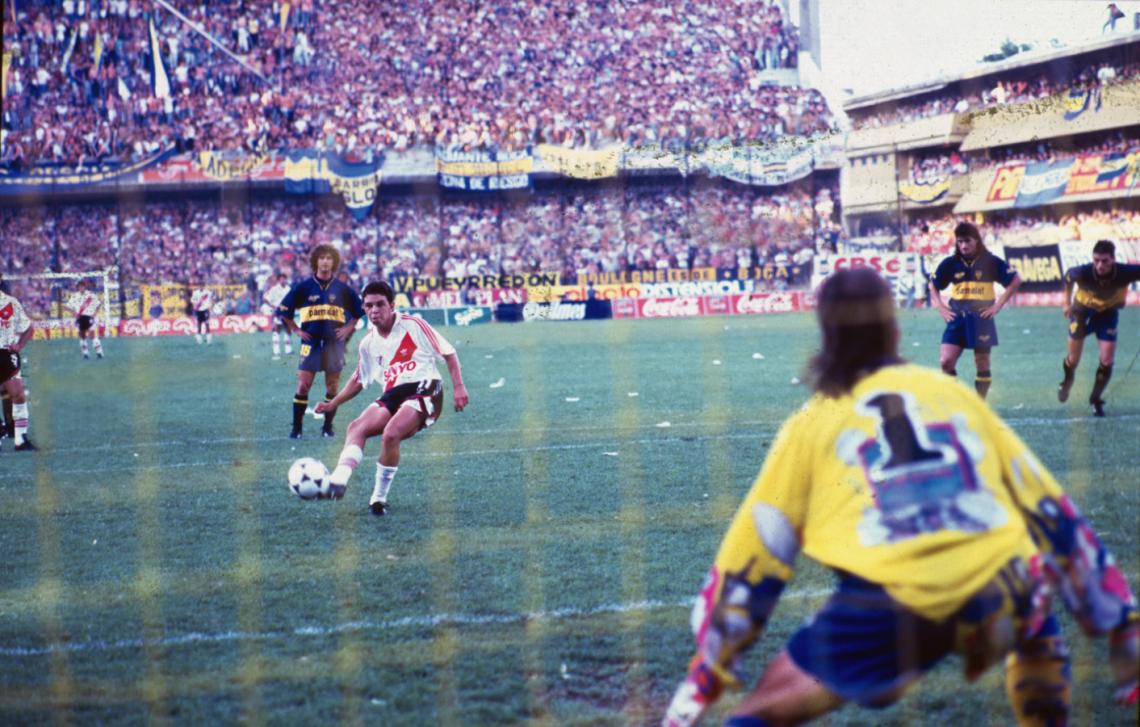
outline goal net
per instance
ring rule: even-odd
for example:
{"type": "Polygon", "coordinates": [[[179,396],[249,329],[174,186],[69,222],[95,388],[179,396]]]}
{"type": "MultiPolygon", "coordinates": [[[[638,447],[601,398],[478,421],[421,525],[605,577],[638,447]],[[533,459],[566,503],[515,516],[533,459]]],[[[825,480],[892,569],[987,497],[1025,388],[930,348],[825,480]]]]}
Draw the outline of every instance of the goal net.
{"type": "Polygon", "coordinates": [[[73,322],[80,311],[75,310],[80,300],[77,296],[81,291],[81,281],[87,281],[87,291],[98,298],[98,304],[93,313],[94,322],[101,334],[116,330],[122,313],[120,300],[117,267],[112,266],[102,270],[77,272],[3,275],[3,281],[9,293],[20,301],[28,315],[53,332],[58,329],[62,335],[74,334],[73,322]]]}

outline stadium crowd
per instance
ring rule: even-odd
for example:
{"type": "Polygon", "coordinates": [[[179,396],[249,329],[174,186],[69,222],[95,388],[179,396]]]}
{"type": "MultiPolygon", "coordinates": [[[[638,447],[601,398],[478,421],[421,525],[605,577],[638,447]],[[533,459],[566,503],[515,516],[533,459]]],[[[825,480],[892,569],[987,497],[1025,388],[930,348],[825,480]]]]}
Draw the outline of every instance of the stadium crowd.
{"type": "Polygon", "coordinates": [[[733,140],[773,140],[786,134],[807,135],[832,128],[832,118],[818,90],[774,85],[764,71],[795,66],[798,50],[797,29],[785,21],[778,3],[767,0],[692,0],[676,5],[594,2],[552,7],[517,0],[505,3],[436,3],[424,0],[395,4],[342,1],[175,3],[193,23],[225,46],[241,64],[165,9],[153,13],[171,93],[162,99],[151,92],[147,5],[136,0],[21,0],[3,25],[4,46],[10,57],[0,142],[0,162],[16,169],[43,162],[69,164],[141,158],[160,149],[243,149],[320,148],[356,158],[424,145],[512,148],[543,142],[583,147],[622,142],[632,145],[733,140]]]}
{"type": "MultiPolygon", "coordinates": [[[[359,289],[367,280],[394,275],[464,277],[468,275],[558,272],[571,281],[580,273],[703,267],[733,267],[804,260],[838,228],[837,189],[822,187],[813,199],[810,189],[792,186],[770,195],[753,188],[706,180],[691,187],[631,187],[618,194],[597,190],[536,194],[519,202],[416,197],[378,200],[368,220],[357,224],[337,202],[289,197],[236,206],[184,201],[150,203],[137,207],[96,205],[0,209],[4,257],[0,266],[8,275],[92,271],[118,264],[127,288],[168,283],[241,285],[256,292],[275,271],[297,279],[309,275],[308,251],[318,243],[331,243],[341,250],[347,281],[359,289]]],[[[50,284],[30,287],[24,304],[32,312],[48,310],[50,284]]]]}
{"type": "MultiPolygon", "coordinates": [[[[1068,240],[1089,240],[1110,239],[1118,242],[1140,240],[1140,210],[1123,207],[1114,207],[1107,209],[1069,211],[1059,215],[1043,209],[990,214],[981,228],[985,244],[1006,246],[1051,244],[1068,240]]],[[[954,245],[954,227],[962,219],[949,214],[912,222],[905,234],[906,250],[927,255],[946,255],[952,252],[954,245]]]]}
{"type": "Polygon", "coordinates": [[[1118,63],[1092,62],[1080,69],[1067,71],[1064,80],[1051,76],[1037,68],[1020,77],[1012,70],[1009,77],[996,80],[992,87],[984,86],[977,88],[964,82],[955,83],[933,95],[903,102],[894,108],[873,113],[852,115],[852,124],[855,129],[878,128],[949,113],[963,113],[1041,100],[1074,90],[1085,91],[1109,84],[1140,79],[1140,62],[1131,61],[1118,63]]]}

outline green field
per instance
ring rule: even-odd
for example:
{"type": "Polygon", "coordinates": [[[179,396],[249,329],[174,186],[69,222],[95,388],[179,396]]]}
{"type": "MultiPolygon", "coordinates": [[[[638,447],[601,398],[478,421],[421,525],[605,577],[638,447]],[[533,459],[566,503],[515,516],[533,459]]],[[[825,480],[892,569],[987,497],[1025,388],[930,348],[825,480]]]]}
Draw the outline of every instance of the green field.
{"type": "MultiPolygon", "coordinates": [[[[311,418],[302,441],[288,439],[295,362],[270,362],[268,335],[219,337],[207,348],[190,338],[107,340],[107,360],[82,361],[75,341],[35,342],[27,351],[33,437],[42,453],[0,453],[0,723],[352,723],[392,725],[643,724],[657,723],[692,650],[687,612],[729,518],[754,476],[779,423],[807,397],[805,387],[791,384],[816,343],[811,316],[783,316],[502,325],[444,329],[460,353],[472,404],[461,415],[448,410],[436,427],[406,443],[386,518],[367,513],[373,467],[362,464],[343,502],[303,502],[288,493],[284,476],[292,459],[309,454],[332,464],[342,442],[321,439],[311,418]]],[[[1140,512],[1140,370],[1125,373],[1140,342],[1140,311],[1126,308],[1108,419],[1089,419],[1088,394],[1097,355],[1090,341],[1069,405],[1054,400],[1066,330],[1058,310],[1013,309],[1002,313],[991,401],[1069,488],[1137,587],[1137,525],[1140,512]]],[[[951,659],[899,704],[881,712],[848,707],[823,724],[1011,724],[998,668],[967,689],[951,659]]],[[[1103,642],[1089,643],[1066,621],[1074,658],[1074,725],[1135,724],[1136,711],[1113,707],[1103,642]]],[[[828,590],[830,575],[804,560],[748,665],[752,678],[828,590]]],[[[926,311],[903,313],[905,357],[936,366],[941,320],[926,311]]],[[[339,413],[338,432],[367,403],[367,392],[339,413]]],[[[972,382],[973,362],[965,358],[958,368],[972,382]]]]}

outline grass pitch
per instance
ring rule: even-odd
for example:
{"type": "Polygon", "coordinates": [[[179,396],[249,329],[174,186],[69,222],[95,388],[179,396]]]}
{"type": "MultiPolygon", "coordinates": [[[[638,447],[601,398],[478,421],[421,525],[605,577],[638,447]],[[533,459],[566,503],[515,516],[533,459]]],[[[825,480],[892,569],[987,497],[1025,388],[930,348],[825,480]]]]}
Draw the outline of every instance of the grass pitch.
{"type": "MultiPolygon", "coordinates": [[[[692,652],[687,612],[733,511],[756,473],[778,425],[808,394],[797,378],[817,339],[811,316],[780,316],[504,325],[444,329],[460,353],[472,405],[406,443],[386,518],[366,513],[373,468],[362,464],[342,502],[303,502],[288,494],[284,475],[291,461],[307,454],[333,464],[342,440],[322,440],[312,418],[301,442],[287,439],[296,361],[270,362],[268,335],[219,337],[207,348],[191,338],[108,340],[106,361],[82,361],[75,341],[36,342],[27,350],[32,429],[40,454],[0,453],[0,722],[125,723],[612,724],[656,723],[692,652]]],[[[1010,309],[1000,316],[991,401],[1074,494],[1137,588],[1138,455],[1140,451],[1140,371],[1125,372],[1140,342],[1140,313],[1126,308],[1108,419],[1090,419],[1085,405],[1097,357],[1091,341],[1068,406],[1055,402],[1066,326],[1057,310],[1010,309]]],[[[899,704],[882,712],[846,707],[823,724],[1010,724],[999,668],[966,689],[950,659],[899,704]]],[[[1090,644],[1067,622],[1074,659],[1074,725],[1135,723],[1135,712],[1113,707],[1103,642],[1090,644]]],[[[748,664],[752,678],[831,587],[830,575],[804,560],[748,664]]],[[[936,367],[941,319],[925,311],[902,313],[904,356],[936,367]]],[[[365,392],[337,415],[338,432],[370,400],[365,392]]],[[[958,369],[971,382],[974,365],[966,354],[958,369]]]]}

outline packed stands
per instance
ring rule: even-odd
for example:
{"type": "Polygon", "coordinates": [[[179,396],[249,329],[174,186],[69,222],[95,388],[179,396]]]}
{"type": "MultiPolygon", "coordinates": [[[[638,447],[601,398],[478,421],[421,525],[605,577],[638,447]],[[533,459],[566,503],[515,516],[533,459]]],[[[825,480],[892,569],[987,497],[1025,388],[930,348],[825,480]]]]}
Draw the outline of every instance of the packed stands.
{"type": "Polygon", "coordinates": [[[743,0],[707,0],[682,6],[594,2],[554,9],[530,3],[436,3],[426,0],[395,4],[342,1],[173,3],[190,19],[243,61],[240,65],[168,11],[156,10],[153,17],[172,92],[163,99],[151,92],[147,5],[134,0],[101,2],[21,0],[14,21],[3,23],[4,45],[11,53],[0,145],[0,162],[19,169],[33,164],[140,158],[159,149],[327,149],[349,157],[369,158],[384,151],[434,145],[510,149],[543,142],[579,147],[721,140],[761,140],[826,131],[834,124],[823,97],[814,89],[774,85],[764,72],[796,65],[799,38],[776,4],[743,0]],[[362,28],[358,20],[366,14],[374,21],[362,28]]]}
{"type": "Polygon", "coordinates": [[[1014,105],[1048,98],[1072,90],[1084,91],[1100,86],[1140,78],[1140,62],[1116,62],[1099,61],[1090,63],[1078,69],[1067,68],[1059,75],[1050,74],[1039,66],[1020,72],[1011,71],[1006,78],[956,83],[931,94],[920,94],[893,107],[873,112],[854,114],[851,121],[855,129],[878,128],[949,113],[963,114],[1006,105],[1014,105]]]}
{"type": "MultiPolygon", "coordinates": [[[[6,244],[0,266],[11,275],[89,271],[119,265],[124,286],[202,283],[240,285],[256,292],[275,270],[297,278],[309,275],[308,250],[325,241],[340,248],[349,281],[358,288],[370,279],[395,275],[464,277],[469,275],[558,272],[571,281],[581,273],[704,267],[745,267],[772,262],[804,262],[829,233],[838,231],[837,190],[824,186],[814,196],[806,185],[787,187],[772,195],[751,187],[710,181],[690,188],[675,185],[633,186],[619,193],[603,193],[588,186],[520,199],[408,197],[380,199],[365,223],[355,222],[338,203],[320,198],[282,198],[231,205],[200,201],[163,201],[134,206],[98,205],[2,208],[0,214],[6,244]]],[[[46,285],[25,302],[30,312],[46,312],[51,288],[46,285]]]]}

